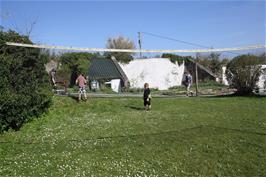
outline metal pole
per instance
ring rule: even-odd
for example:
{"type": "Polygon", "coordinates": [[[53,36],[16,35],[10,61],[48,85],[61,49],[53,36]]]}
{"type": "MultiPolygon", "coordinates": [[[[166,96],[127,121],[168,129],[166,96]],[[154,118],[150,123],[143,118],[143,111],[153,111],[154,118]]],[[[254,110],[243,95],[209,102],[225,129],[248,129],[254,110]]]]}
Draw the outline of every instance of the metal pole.
{"type": "Polygon", "coordinates": [[[141,47],[141,41],[142,43],[141,38],[141,34],[142,33],[138,32],[138,40],[140,53],[140,58],[142,58],[141,47]]]}

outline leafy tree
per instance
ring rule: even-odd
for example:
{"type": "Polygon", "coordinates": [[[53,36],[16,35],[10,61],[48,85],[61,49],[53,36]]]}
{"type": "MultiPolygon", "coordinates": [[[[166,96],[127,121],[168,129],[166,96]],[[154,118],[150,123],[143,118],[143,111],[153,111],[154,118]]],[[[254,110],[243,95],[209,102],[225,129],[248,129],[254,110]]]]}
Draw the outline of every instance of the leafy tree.
{"type": "Polygon", "coordinates": [[[195,61],[205,67],[209,69],[210,69],[211,65],[211,61],[210,61],[208,56],[200,55],[202,54],[198,53],[197,52],[195,61]]]}
{"type": "Polygon", "coordinates": [[[221,59],[220,57],[222,55],[219,53],[210,53],[209,55],[205,55],[205,56],[198,54],[197,53],[196,60],[198,63],[212,71],[214,73],[218,75],[220,75],[222,72],[222,66],[224,66],[230,61],[226,58],[221,59]]]}
{"type": "MultiPolygon", "coordinates": [[[[266,53],[265,52],[263,53],[258,55],[258,57],[262,62],[266,60],[266,53]]],[[[266,65],[266,62],[264,62],[265,63],[266,65]]]]}
{"type": "Polygon", "coordinates": [[[230,60],[227,58],[223,58],[221,61],[221,62],[220,66],[223,67],[221,66],[226,66],[229,62],[230,60]]]}
{"type": "Polygon", "coordinates": [[[162,53],[162,58],[170,58],[170,60],[173,64],[174,63],[178,62],[179,65],[183,63],[183,61],[187,61],[193,58],[190,56],[182,56],[173,54],[165,53],[163,55],[162,53]]]}
{"type": "Polygon", "coordinates": [[[211,53],[208,57],[208,58],[210,61],[210,69],[212,72],[218,74],[216,73],[220,73],[221,69],[221,63],[220,58],[219,60],[220,54],[218,53],[211,53]]]}
{"type": "Polygon", "coordinates": [[[9,46],[5,44],[6,41],[33,44],[27,36],[22,36],[13,31],[0,31],[0,132],[1,132],[10,128],[17,130],[26,122],[32,118],[40,115],[48,109],[52,102],[52,95],[48,75],[45,70],[44,66],[48,59],[47,55],[43,54],[40,49],[36,49],[21,47],[9,46]]]}
{"type": "Polygon", "coordinates": [[[209,55],[203,56],[199,54],[197,54],[196,61],[200,64],[209,69],[214,73],[218,75],[220,75],[222,71],[222,66],[224,66],[230,61],[226,58],[222,59],[220,58],[221,54],[219,53],[210,53],[209,55]]]}
{"type": "MultiPolygon", "coordinates": [[[[129,39],[122,36],[117,36],[119,37],[113,38],[110,37],[107,41],[106,47],[109,49],[135,49],[135,45],[133,41],[129,39]]],[[[118,52],[108,52],[104,55],[107,55],[109,57],[113,56],[117,59],[116,60],[122,63],[127,63],[134,59],[133,58],[132,53],[118,52]]]]}
{"type": "Polygon", "coordinates": [[[61,75],[62,76],[68,81],[70,80],[70,86],[76,85],[75,84],[75,80],[77,77],[79,73],[85,74],[85,75],[87,74],[90,63],[90,60],[91,58],[96,56],[97,54],[88,53],[82,52],[78,52],[74,53],[74,52],[72,53],[66,53],[61,56],[60,59],[61,66],[60,67],[57,74],[61,75]]]}
{"type": "Polygon", "coordinates": [[[266,59],[264,58],[253,55],[241,55],[232,59],[227,65],[226,76],[231,86],[232,87],[237,89],[237,90],[236,94],[241,95],[246,95],[251,94],[257,83],[260,75],[261,73],[261,64],[266,63],[266,59]]]}

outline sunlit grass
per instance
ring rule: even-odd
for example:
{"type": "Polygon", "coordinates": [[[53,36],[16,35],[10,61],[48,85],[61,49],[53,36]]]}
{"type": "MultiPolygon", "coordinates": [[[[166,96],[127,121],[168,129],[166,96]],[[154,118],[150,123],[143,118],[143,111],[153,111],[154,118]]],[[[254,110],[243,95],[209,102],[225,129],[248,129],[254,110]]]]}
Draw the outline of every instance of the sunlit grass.
{"type": "Polygon", "coordinates": [[[142,109],[142,100],[130,98],[92,98],[87,102],[76,103],[73,99],[65,97],[54,97],[54,104],[48,114],[27,124],[18,132],[6,132],[0,136],[0,176],[108,176],[245,176],[264,176],[266,172],[266,98],[223,97],[219,98],[186,98],[168,99],[164,98],[152,99],[152,110],[147,112],[142,109]]]}

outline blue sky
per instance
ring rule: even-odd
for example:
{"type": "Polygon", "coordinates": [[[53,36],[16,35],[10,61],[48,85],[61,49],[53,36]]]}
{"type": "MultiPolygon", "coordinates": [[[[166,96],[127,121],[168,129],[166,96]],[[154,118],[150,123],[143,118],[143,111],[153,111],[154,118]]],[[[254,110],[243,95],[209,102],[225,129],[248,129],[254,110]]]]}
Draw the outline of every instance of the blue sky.
{"type": "MultiPolygon", "coordinates": [[[[0,24],[7,29],[16,29],[24,33],[29,23],[37,19],[30,38],[37,43],[56,45],[83,47],[95,47],[104,48],[106,44],[106,40],[110,37],[121,35],[128,37],[137,43],[137,32],[141,31],[153,33],[207,46],[214,47],[229,47],[242,46],[256,44],[265,44],[265,1],[144,1],[129,1],[125,2],[119,1],[59,1],[55,2],[51,1],[1,1],[0,9],[1,13],[0,24]]],[[[192,49],[197,47],[166,40],[143,34],[143,48],[148,49],[192,49]]]]}

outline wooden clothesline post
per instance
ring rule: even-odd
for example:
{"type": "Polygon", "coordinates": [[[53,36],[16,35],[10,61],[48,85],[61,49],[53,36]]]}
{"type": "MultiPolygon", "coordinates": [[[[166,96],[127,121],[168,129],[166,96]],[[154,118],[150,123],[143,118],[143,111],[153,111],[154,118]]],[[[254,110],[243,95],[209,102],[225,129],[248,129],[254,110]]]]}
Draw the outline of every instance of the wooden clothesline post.
{"type": "Polygon", "coordinates": [[[198,96],[198,68],[197,70],[198,66],[197,68],[197,62],[195,62],[195,75],[196,89],[196,96],[198,96]]]}

